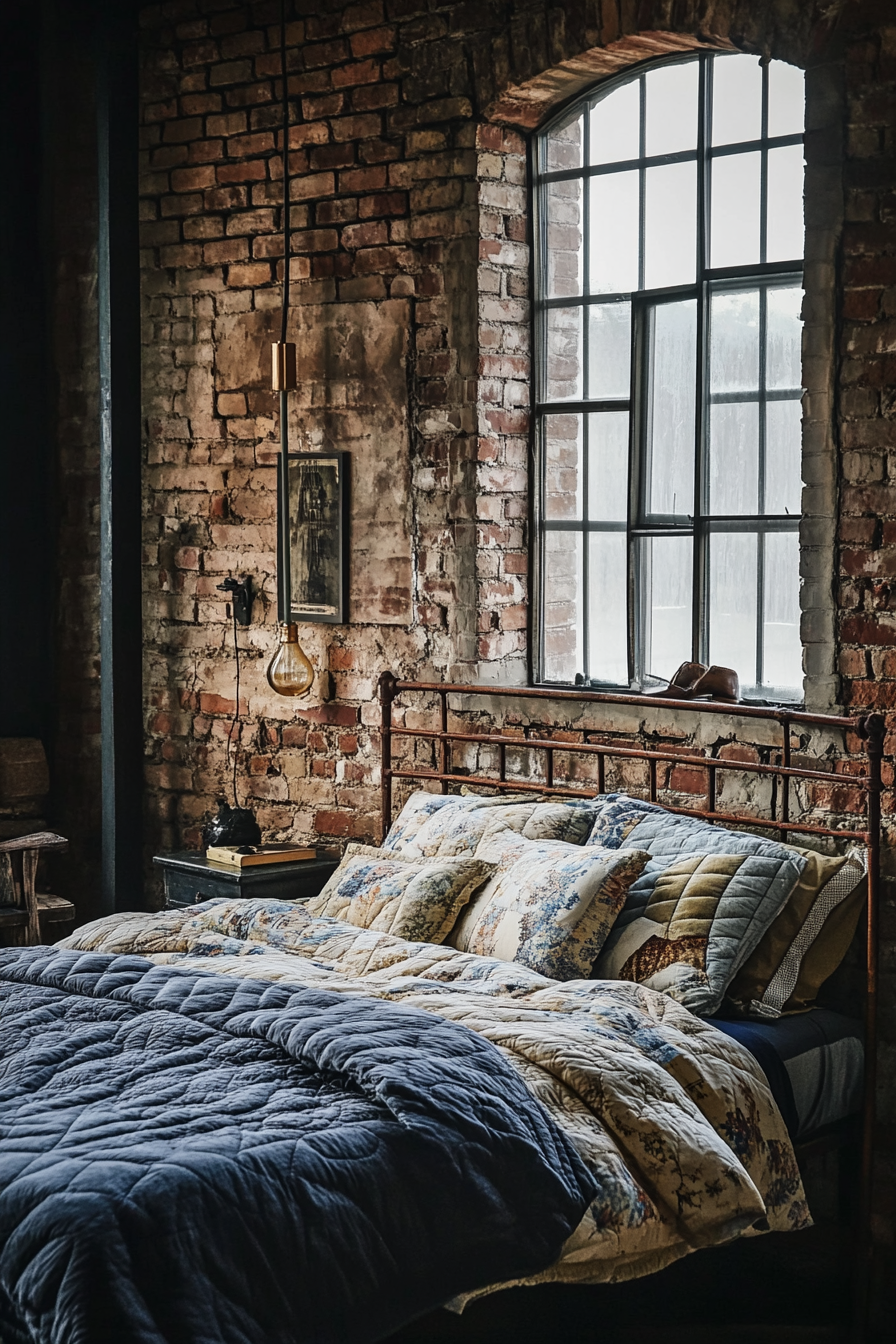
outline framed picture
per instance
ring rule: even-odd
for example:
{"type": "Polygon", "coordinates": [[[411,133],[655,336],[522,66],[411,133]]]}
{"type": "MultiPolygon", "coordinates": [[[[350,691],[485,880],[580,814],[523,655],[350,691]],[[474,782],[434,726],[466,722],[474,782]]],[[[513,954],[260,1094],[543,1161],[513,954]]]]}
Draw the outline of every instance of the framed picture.
{"type": "MultiPolygon", "coordinates": [[[[289,554],[281,558],[280,584],[281,611],[288,611],[289,622],[343,623],[346,618],[347,563],[346,559],[349,453],[342,451],[288,454],[287,527],[281,530],[281,545],[285,544],[289,554]],[[289,584],[283,583],[285,569],[289,584]]],[[[279,507],[283,508],[283,478],[279,507]]]]}

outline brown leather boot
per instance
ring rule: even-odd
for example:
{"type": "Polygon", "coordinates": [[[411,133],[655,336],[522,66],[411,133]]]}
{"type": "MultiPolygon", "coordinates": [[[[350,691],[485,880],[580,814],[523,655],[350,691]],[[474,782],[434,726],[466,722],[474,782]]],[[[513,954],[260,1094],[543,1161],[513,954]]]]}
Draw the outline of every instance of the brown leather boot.
{"type": "Polygon", "coordinates": [[[681,695],[683,699],[708,699],[736,704],[740,699],[738,674],[732,669],[712,664],[695,683],[681,695]]]}
{"type": "Polygon", "coordinates": [[[708,670],[706,665],[694,662],[683,662],[673,675],[667,687],[646,693],[650,696],[661,698],[689,698],[691,690],[700,680],[708,670]]]}

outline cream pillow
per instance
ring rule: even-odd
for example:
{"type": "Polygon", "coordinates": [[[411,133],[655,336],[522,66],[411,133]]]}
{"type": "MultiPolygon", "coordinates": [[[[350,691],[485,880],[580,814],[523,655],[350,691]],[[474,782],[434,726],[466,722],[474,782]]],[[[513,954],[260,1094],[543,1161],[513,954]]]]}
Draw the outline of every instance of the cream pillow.
{"type": "MultiPolygon", "coordinates": [[[[390,827],[381,847],[385,850],[399,852],[416,848],[416,839],[421,829],[432,819],[445,810],[457,818],[461,813],[474,809],[506,806],[506,798],[499,796],[485,796],[467,792],[463,796],[432,793],[426,790],[418,790],[407,799],[398,816],[390,827]]],[[[538,802],[538,794],[517,795],[516,803],[538,802]]]]}
{"type": "Polygon", "coordinates": [[[331,916],[355,926],[393,934],[411,941],[440,943],[452,929],[459,913],[476,889],[493,872],[494,866],[487,861],[464,857],[412,858],[361,844],[350,844],[339,866],[318,895],[305,902],[306,909],[315,916],[331,916]]]}
{"type": "Polygon", "coordinates": [[[443,807],[432,812],[408,842],[400,849],[401,853],[431,856],[474,855],[485,835],[499,829],[535,840],[561,840],[579,845],[585,840],[593,823],[594,815],[587,805],[575,806],[550,802],[460,798],[457,807],[443,807]]]}
{"type": "Polygon", "coordinates": [[[462,916],[448,941],[459,950],[521,963],[558,981],[587,977],[626,899],[630,885],[643,870],[648,855],[640,851],[608,851],[556,841],[531,841],[507,831],[493,830],[478,848],[477,857],[497,864],[496,870],[462,916]]]}

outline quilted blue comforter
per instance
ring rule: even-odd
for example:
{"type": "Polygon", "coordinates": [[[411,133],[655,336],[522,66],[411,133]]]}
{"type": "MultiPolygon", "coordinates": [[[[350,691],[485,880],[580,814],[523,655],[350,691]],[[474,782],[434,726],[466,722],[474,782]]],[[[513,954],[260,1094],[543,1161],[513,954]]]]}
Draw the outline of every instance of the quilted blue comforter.
{"type": "Polygon", "coordinates": [[[596,1193],[596,1184],[571,1145],[495,1047],[465,1027],[419,1010],[323,990],[301,989],[153,965],[140,957],[31,948],[0,951],[0,1340],[47,1344],[294,1344],[375,1340],[461,1291],[539,1271],[552,1262],[596,1193]]]}

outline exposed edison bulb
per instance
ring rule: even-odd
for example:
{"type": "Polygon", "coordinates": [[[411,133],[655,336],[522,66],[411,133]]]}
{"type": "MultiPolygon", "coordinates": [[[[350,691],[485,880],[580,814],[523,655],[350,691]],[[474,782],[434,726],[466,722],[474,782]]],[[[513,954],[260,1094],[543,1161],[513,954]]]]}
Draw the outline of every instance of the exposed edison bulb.
{"type": "Polygon", "coordinates": [[[299,645],[296,625],[291,623],[280,623],[280,644],[267,670],[267,680],[274,691],[283,696],[300,696],[306,694],[311,688],[314,678],[314,668],[299,645]]]}

